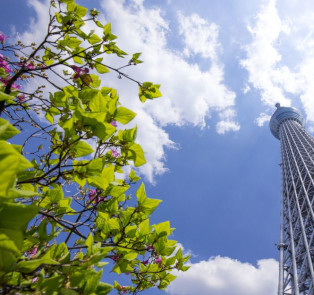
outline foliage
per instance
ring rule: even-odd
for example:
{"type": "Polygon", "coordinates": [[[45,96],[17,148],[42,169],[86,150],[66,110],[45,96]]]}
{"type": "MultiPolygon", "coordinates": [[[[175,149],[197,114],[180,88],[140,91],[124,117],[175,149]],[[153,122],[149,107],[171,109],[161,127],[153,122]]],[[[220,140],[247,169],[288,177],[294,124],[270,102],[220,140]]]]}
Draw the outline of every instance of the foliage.
{"type": "Polygon", "coordinates": [[[132,163],[136,167],[145,164],[144,152],[136,141],[137,127],[123,130],[123,125],[128,123],[137,115],[120,104],[117,90],[103,86],[99,75],[111,71],[138,84],[140,101],[160,97],[159,86],[150,82],[140,83],[122,72],[123,68],[141,63],[140,54],[136,52],[125,66],[116,69],[102,62],[107,53],[122,58],[128,55],[116,45],[116,37],[111,31],[110,23],[104,25],[97,19],[98,11],[94,9],[89,11],[72,0],[51,1],[49,24],[46,35],[40,44],[25,45],[20,41],[13,45],[7,45],[7,37],[0,33],[1,50],[0,61],[0,176],[0,276],[1,294],[108,294],[113,288],[120,294],[128,293],[134,294],[154,286],[163,289],[176,277],[170,273],[172,269],[187,270],[184,264],[189,257],[183,257],[181,249],[176,252],[176,241],[167,239],[172,231],[169,222],[150,224],[149,218],[161,201],[146,196],[144,184],[136,184],[140,179],[133,170],[123,179],[116,176],[132,163]],[[103,270],[127,275],[131,285],[123,286],[115,281],[113,285],[104,282],[103,270]],[[83,29],[87,23],[94,24],[103,31],[101,35],[83,29]],[[44,82],[35,89],[29,91],[33,77],[44,82]],[[131,196],[132,190],[136,192],[136,201],[131,196]],[[23,143],[19,145],[7,142],[8,140],[23,143]],[[25,85],[24,80],[29,81],[29,86],[25,85]],[[48,93],[44,88],[53,89],[48,93]]]}

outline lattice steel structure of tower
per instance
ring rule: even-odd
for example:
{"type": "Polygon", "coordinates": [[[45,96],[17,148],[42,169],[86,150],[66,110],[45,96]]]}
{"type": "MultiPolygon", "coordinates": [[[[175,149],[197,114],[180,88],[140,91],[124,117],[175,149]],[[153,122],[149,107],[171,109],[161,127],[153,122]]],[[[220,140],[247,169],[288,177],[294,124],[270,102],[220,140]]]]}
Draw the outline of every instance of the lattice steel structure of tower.
{"type": "Polygon", "coordinates": [[[280,252],[280,262],[278,295],[284,295],[288,294],[297,295],[314,295],[314,273],[313,269],[314,259],[314,215],[313,211],[314,207],[314,138],[307,133],[304,128],[304,120],[302,115],[297,109],[290,107],[282,107],[277,102],[276,106],[277,108],[270,121],[270,128],[273,135],[280,140],[282,161],[281,165],[282,175],[281,221],[281,233],[280,244],[277,245],[280,252]]]}

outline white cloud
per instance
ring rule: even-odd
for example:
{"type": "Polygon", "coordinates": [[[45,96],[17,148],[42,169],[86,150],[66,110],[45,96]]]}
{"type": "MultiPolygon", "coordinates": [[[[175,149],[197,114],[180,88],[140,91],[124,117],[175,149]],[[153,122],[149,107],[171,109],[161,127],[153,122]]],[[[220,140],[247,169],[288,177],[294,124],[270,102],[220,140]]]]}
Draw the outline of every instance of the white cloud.
{"type": "Polygon", "coordinates": [[[259,126],[261,127],[262,126],[266,123],[270,121],[271,116],[265,113],[261,113],[257,119],[256,117],[255,123],[259,126]]]}
{"type": "Polygon", "coordinates": [[[243,94],[247,94],[251,89],[249,85],[246,85],[243,89],[243,94]]]}
{"type": "Polygon", "coordinates": [[[167,289],[167,293],[174,295],[190,295],[194,294],[211,295],[277,295],[278,273],[278,263],[273,259],[262,259],[257,262],[257,267],[251,264],[242,262],[226,257],[215,256],[206,261],[201,261],[197,263],[192,263],[190,269],[186,272],[180,272],[175,274],[179,276],[167,289]]]}
{"type": "Polygon", "coordinates": [[[249,71],[249,82],[256,88],[261,90],[262,97],[262,101],[267,104],[271,105],[279,102],[283,105],[290,106],[290,100],[285,95],[284,91],[289,87],[293,90],[290,85],[292,85],[295,77],[292,74],[287,67],[280,67],[278,64],[282,58],[276,47],[276,43],[281,33],[289,34],[289,27],[280,20],[275,4],[275,0],[271,0],[267,5],[263,7],[261,11],[257,16],[257,20],[254,27],[248,27],[253,39],[253,40],[245,49],[247,53],[247,58],[241,61],[241,65],[249,71]]]}
{"type": "Polygon", "coordinates": [[[214,23],[209,24],[207,21],[196,14],[186,17],[180,13],[178,14],[179,26],[179,31],[183,38],[184,44],[185,42],[184,54],[188,56],[192,54],[199,54],[205,58],[209,58],[216,61],[217,55],[217,50],[220,46],[218,39],[218,26],[214,23]]]}
{"type": "MultiPolygon", "coordinates": [[[[155,175],[161,174],[168,170],[165,165],[165,149],[176,146],[163,128],[169,124],[179,126],[186,124],[202,127],[206,127],[206,121],[215,111],[219,114],[226,109],[231,109],[235,103],[235,93],[229,90],[224,84],[224,70],[219,58],[219,51],[221,47],[218,38],[218,26],[213,23],[209,23],[197,15],[185,16],[178,12],[179,27],[185,46],[185,50],[191,54],[199,54],[202,60],[210,61],[210,67],[205,71],[200,69],[198,64],[191,64],[180,52],[169,49],[167,39],[172,33],[161,9],[156,7],[146,8],[142,0],[107,0],[101,2],[102,9],[107,21],[112,22],[112,31],[119,37],[118,46],[130,53],[141,52],[144,63],[135,67],[125,69],[127,74],[139,81],[151,81],[161,84],[162,98],[142,104],[137,97],[137,85],[126,79],[119,80],[115,73],[104,75],[103,80],[104,85],[109,85],[118,89],[122,104],[138,113],[135,123],[138,124],[138,139],[146,154],[147,164],[140,169],[152,182],[155,175]],[[193,39],[188,36],[188,29],[193,31],[193,39]],[[198,39],[198,47],[193,46],[194,38],[198,39]]],[[[46,32],[42,29],[47,23],[47,2],[40,2],[36,0],[29,0],[29,4],[36,10],[36,18],[32,19],[30,29],[22,34],[23,40],[40,40],[46,32]]],[[[219,122],[218,132],[223,133],[227,131],[239,131],[239,125],[234,121],[235,117],[230,117],[223,122],[219,122]]],[[[109,65],[118,66],[127,64],[128,60],[123,61],[115,59],[108,55],[104,58],[109,65]]]]}
{"type": "MultiPolygon", "coordinates": [[[[313,84],[314,66],[314,15],[312,1],[306,0],[301,3],[297,1],[270,0],[267,5],[263,7],[257,17],[254,25],[248,28],[252,36],[252,42],[245,47],[247,54],[247,58],[241,61],[242,66],[248,70],[250,84],[261,91],[262,101],[267,105],[273,106],[277,101],[286,106],[292,105],[294,106],[299,105],[299,98],[303,106],[308,121],[314,122],[314,88],[313,84]]],[[[261,119],[256,119],[260,122],[261,119]]]]}
{"type": "MultiPolygon", "coordinates": [[[[145,115],[141,126],[139,123],[139,137],[150,160],[147,166],[142,169],[152,179],[154,174],[159,174],[165,172],[164,161],[164,149],[173,146],[172,140],[166,139],[166,134],[162,127],[170,124],[180,126],[188,123],[196,126],[205,127],[207,118],[215,111],[219,112],[227,108],[231,108],[235,103],[235,94],[224,85],[224,67],[220,64],[217,51],[220,46],[218,40],[218,29],[217,25],[209,23],[197,15],[187,16],[178,13],[180,34],[184,37],[185,47],[189,54],[200,54],[204,58],[211,61],[211,67],[206,71],[202,71],[197,64],[191,64],[179,53],[168,48],[167,39],[172,34],[166,21],[163,17],[163,11],[158,8],[147,8],[143,5],[143,1],[118,1],[108,0],[101,3],[105,13],[112,23],[113,30],[119,37],[119,44],[129,52],[143,52],[142,58],[145,62],[134,70],[133,74],[139,81],[153,81],[160,84],[163,97],[153,102],[141,104],[135,96],[130,96],[131,91],[128,85],[118,88],[122,102],[131,106],[137,112],[145,115]],[[187,37],[187,30],[193,30],[193,34],[198,41],[197,48],[192,46],[193,40],[187,37]],[[144,137],[143,128],[148,137],[144,137]],[[153,130],[148,129],[149,125],[153,130]],[[164,138],[163,142],[159,138],[164,138]]],[[[237,127],[232,126],[229,130],[238,131],[237,127]]]]}
{"type": "Polygon", "coordinates": [[[226,109],[219,114],[220,119],[221,119],[216,125],[216,129],[217,133],[222,134],[224,134],[229,131],[239,131],[240,129],[240,125],[236,122],[234,120],[235,116],[236,118],[236,114],[235,110],[228,108],[230,109],[226,109]]]}

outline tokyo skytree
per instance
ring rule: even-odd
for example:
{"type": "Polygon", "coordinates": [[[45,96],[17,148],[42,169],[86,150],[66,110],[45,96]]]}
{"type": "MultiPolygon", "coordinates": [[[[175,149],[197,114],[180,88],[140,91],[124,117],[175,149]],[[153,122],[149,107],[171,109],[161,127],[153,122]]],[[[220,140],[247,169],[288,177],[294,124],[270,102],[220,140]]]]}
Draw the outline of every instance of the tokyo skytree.
{"type": "Polygon", "coordinates": [[[307,133],[304,128],[304,120],[302,115],[297,109],[290,107],[281,107],[278,102],[276,105],[277,109],[271,118],[270,123],[270,128],[273,135],[280,140],[281,150],[282,191],[281,206],[281,226],[280,243],[277,245],[280,252],[279,278],[278,295],[314,295],[314,273],[313,269],[314,259],[314,215],[313,211],[314,205],[314,138],[307,133]]]}

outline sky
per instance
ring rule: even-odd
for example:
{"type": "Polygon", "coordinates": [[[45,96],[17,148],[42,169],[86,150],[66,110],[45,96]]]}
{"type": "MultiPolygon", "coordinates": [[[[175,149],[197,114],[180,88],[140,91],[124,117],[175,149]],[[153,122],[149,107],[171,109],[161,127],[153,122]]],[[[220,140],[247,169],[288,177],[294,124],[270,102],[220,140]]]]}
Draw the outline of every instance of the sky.
{"type": "MultiPolygon", "coordinates": [[[[102,12],[101,21],[111,21],[113,33],[118,35],[118,46],[129,53],[142,52],[143,63],[125,72],[140,81],[152,81],[161,84],[162,98],[142,104],[137,97],[137,86],[125,79],[119,80],[114,73],[104,76],[104,83],[118,89],[122,103],[138,113],[134,123],[138,125],[138,139],[145,152],[147,164],[139,170],[145,181],[148,196],[163,199],[162,203],[152,217],[153,222],[170,221],[175,230],[172,237],[180,242],[185,252],[191,254],[190,269],[187,273],[178,273],[178,277],[166,291],[152,290],[142,294],[223,295],[275,295],[277,291],[278,271],[278,251],[275,244],[279,242],[280,208],[280,143],[269,132],[269,119],[275,109],[274,104],[279,101],[282,106],[295,106],[305,115],[307,131],[314,132],[314,3],[310,0],[257,0],[253,1],[247,0],[94,0],[86,1],[80,0],[81,4],[90,8],[95,7],[102,12]]],[[[1,0],[0,31],[15,38],[38,41],[44,34],[43,28],[47,22],[47,0],[1,0]]],[[[111,65],[119,65],[120,61],[110,60],[111,65]]]]}

